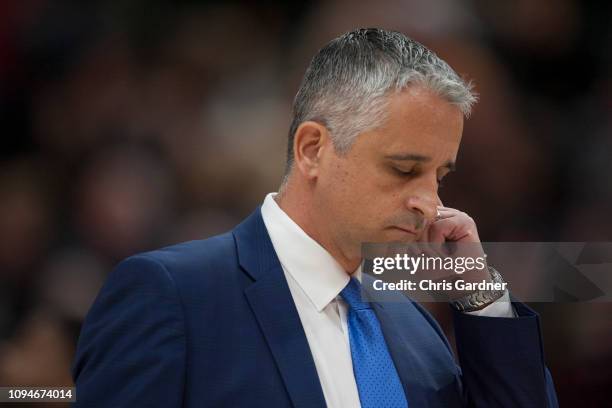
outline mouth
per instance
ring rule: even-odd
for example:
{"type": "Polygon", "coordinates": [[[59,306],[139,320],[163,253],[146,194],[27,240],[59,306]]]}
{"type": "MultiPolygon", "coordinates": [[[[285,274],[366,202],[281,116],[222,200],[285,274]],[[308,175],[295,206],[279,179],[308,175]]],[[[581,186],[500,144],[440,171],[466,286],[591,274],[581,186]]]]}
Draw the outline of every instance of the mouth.
{"type": "Polygon", "coordinates": [[[415,229],[405,226],[391,226],[393,227],[389,227],[393,230],[400,231],[404,233],[410,234],[416,236],[418,235],[417,231],[415,229]]]}

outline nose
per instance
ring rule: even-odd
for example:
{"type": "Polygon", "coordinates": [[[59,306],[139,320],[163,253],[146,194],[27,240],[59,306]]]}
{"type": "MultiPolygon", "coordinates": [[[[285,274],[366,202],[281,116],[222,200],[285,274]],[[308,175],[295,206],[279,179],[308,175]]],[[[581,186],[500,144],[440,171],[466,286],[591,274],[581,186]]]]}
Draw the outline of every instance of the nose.
{"type": "Polygon", "coordinates": [[[406,199],[406,205],[408,209],[414,212],[420,213],[422,217],[429,221],[434,220],[437,215],[437,207],[441,202],[436,190],[434,193],[424,194],[414,194],[406,199]]]}

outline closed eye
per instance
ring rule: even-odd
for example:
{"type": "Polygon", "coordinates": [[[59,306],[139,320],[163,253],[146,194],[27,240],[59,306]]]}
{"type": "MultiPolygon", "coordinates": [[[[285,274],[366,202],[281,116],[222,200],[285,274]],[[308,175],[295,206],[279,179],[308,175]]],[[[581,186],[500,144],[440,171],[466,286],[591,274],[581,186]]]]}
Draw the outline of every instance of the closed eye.
{"type": "Polygon", "coordinates": [[[396,167],[393,167],[394,172],[398,175],[402,177],[408,177],[417,175],[419,173],[414,168],[407,171],[400,169],[396,167]]]}
{"type": "MultiPolygon", "coordinates": [[[[391,166],[392,171],[398,176],[402,178],[410,178],[419,176],[421,174],[422,170],[418,164],[412,168],[408,170],[400,168],[395,166],[391,166]]],[[[444,186],[443,180],[446,175],[453,171],[446,169],[445,171],[443,170],[441,176],[440,174],[436,180],[439,188],[444,186]]]]}

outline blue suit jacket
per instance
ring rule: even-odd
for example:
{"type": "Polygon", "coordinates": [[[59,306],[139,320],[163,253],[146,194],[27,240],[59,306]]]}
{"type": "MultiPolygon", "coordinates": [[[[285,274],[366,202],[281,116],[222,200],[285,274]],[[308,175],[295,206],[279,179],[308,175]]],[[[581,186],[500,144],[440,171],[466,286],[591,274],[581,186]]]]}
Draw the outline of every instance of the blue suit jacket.
{"type": "MultiPolygon", "coordinates": [[[[232,232],[205,240],[185,243],[131,257],[124,261],[111,273],[84,322],[73,368],[78,407],[324,407],[325,401],[307,340],[281,267],[258,209],[232,232]]],[[[411,407],[536,407],[557,406],[552,380],[544,364],[538,316],[522,304],[514,304],[520,317],[513,319],[478,317],[455,313],[456,336],[461,367],[456,364],[445,337],[437,324],[425,310],[399,293],[393,303],[373,304],[411,407]]]]}

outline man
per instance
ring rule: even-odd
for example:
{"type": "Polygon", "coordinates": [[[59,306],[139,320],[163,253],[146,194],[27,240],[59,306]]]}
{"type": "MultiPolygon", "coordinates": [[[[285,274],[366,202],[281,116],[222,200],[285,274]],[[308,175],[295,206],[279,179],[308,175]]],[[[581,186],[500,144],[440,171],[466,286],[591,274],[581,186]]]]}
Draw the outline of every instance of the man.
{"type": "Polygon", "coordinates": [[[279,194],[268,194],[262,206],[231,232],[203,241],[190,242],[127,258],[110,275],[84,323],[74,366],[78,406],[122,407],[239,407],[250,406],[283,407],[463,407],[544,407],[557,405],[551,378],[544,364],[538,317],[521,303],[509,304],[507,295],[483,297],[472,311],[454,312],[460,366],[456,364],[447,342],[436,322],[420,306],[400,294],[390,303],[367,302],[358,295],[361,277],[361,243],[366,242],[480,242],[474,221],[464,213],[441,205],[437,192],[441,179],[454,168],[464,121],[475,99],[468,84],[430,50],[400,34],[377,29],[361,29],[344,35],[327,44],[312,60],[294,103],[294,116],[289,135],[287,170],[279,194]]]}

